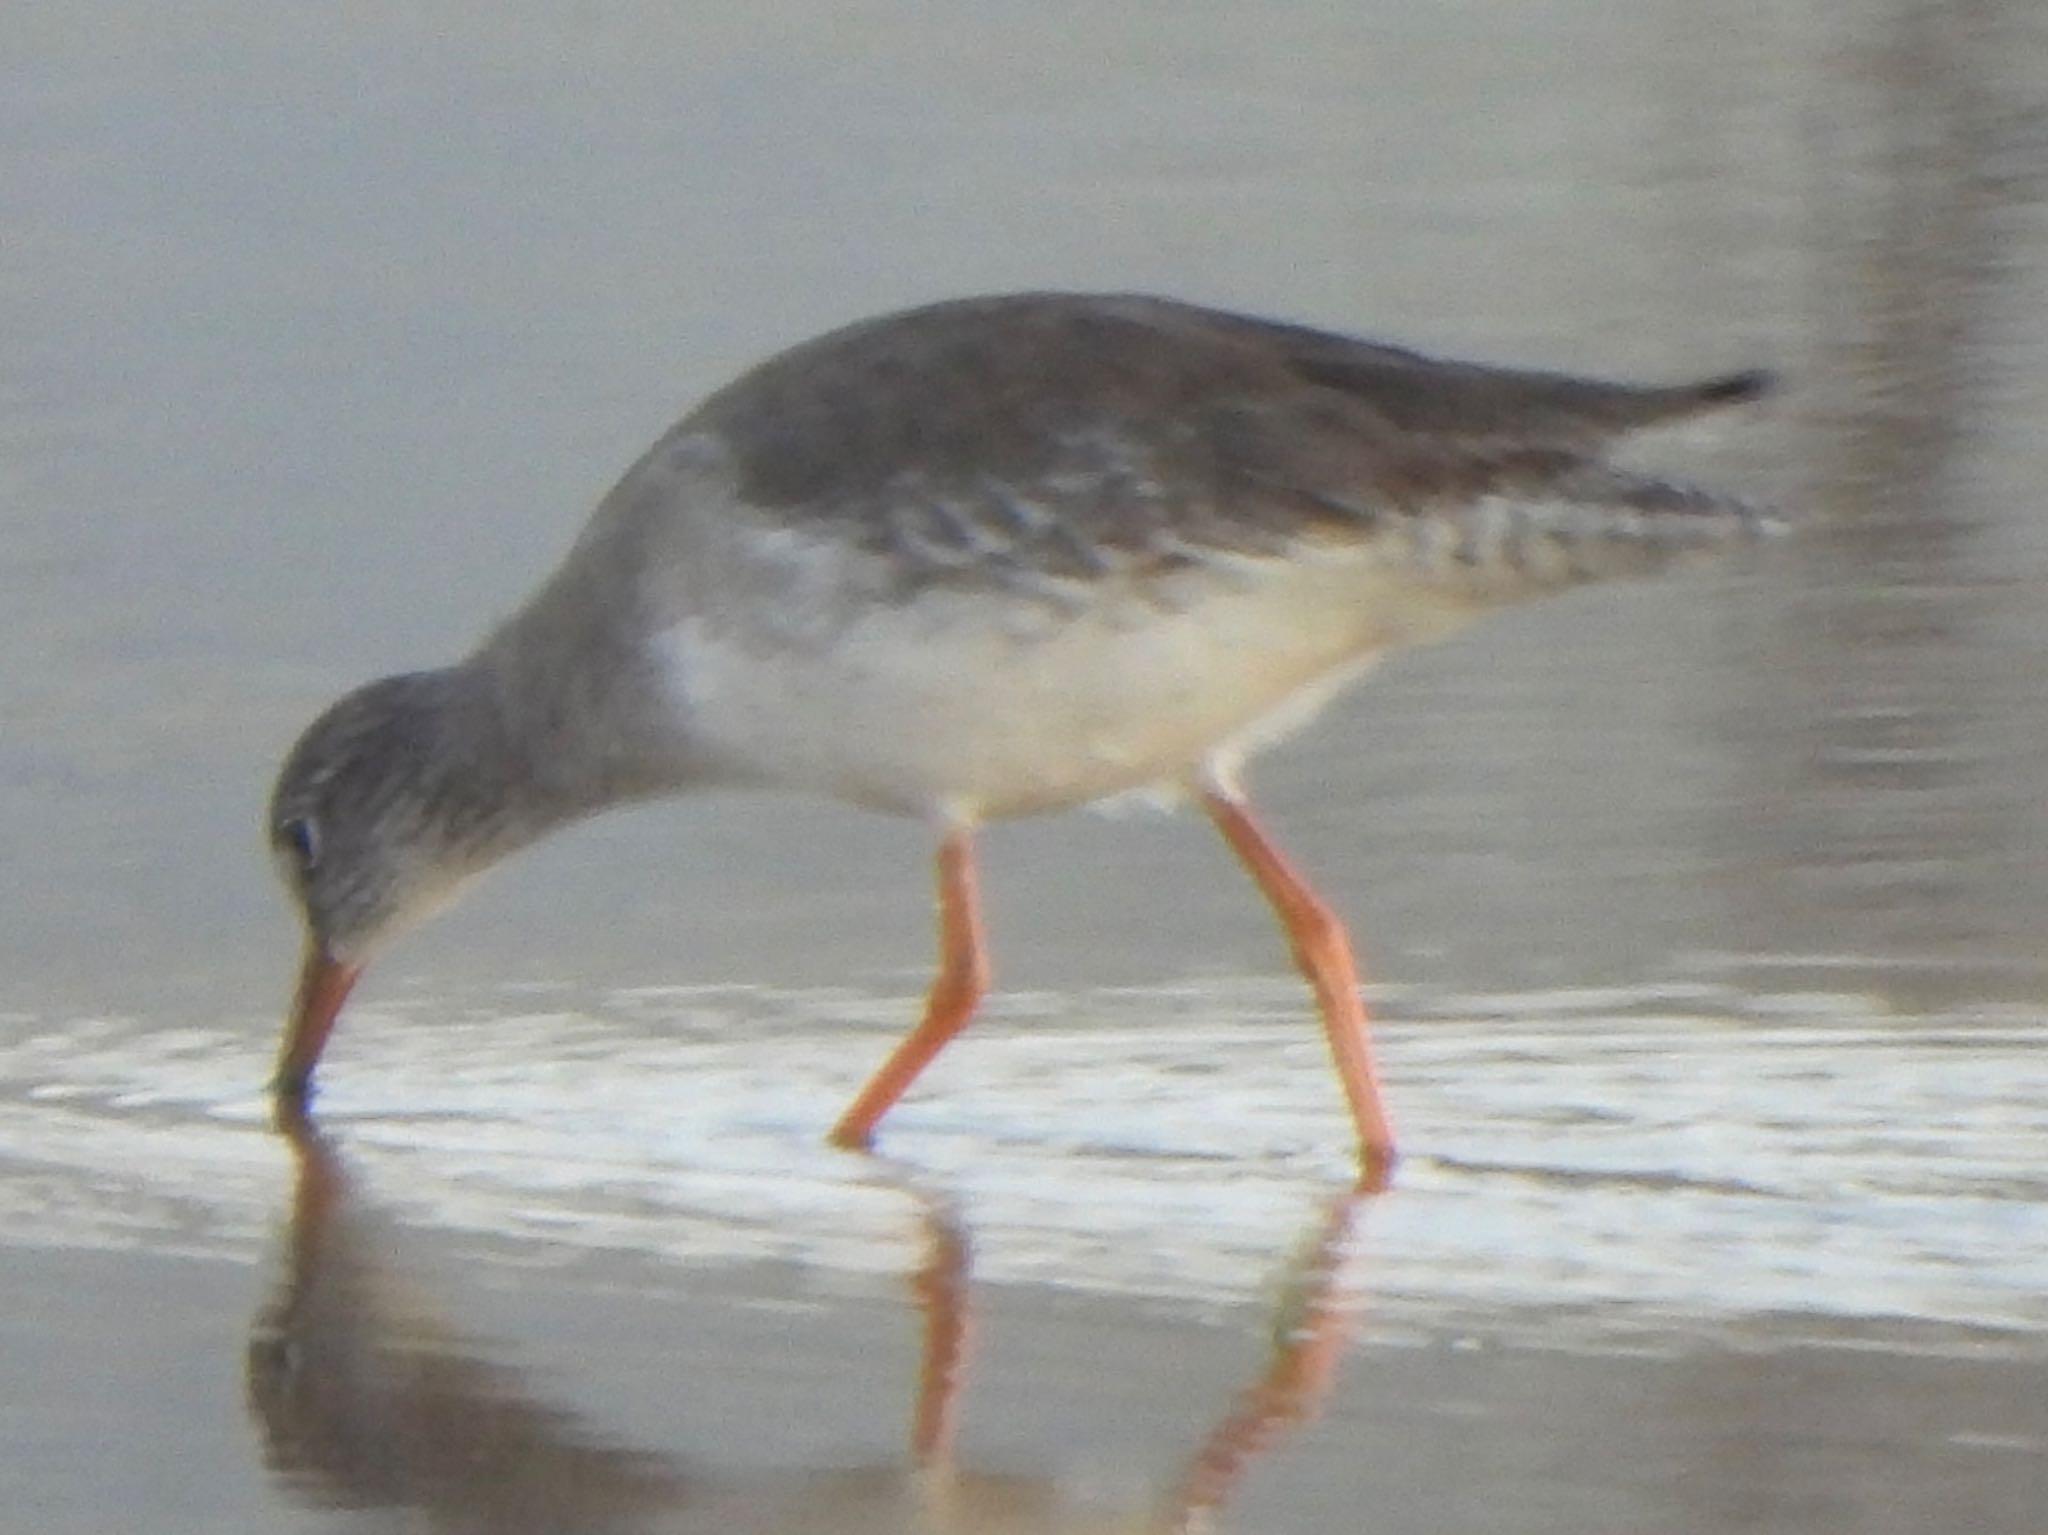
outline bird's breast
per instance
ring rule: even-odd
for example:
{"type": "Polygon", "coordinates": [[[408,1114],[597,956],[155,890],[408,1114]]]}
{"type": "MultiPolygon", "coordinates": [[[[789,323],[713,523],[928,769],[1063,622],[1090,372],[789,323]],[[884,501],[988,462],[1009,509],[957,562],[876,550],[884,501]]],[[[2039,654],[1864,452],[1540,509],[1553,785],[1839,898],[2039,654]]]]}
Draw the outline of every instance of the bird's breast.
{"type": "Polygon", "coordinates": [[[1021,590],[994,581],[930,582],[904,593],[880,571],[848,569],[868,557],[822,542],[806,548],[793,534],[777,582],[705,595],[652,638],[655,662],[695,749],[737,779],[823,793],[890,812],[975,820],[1057,809],[1189,775],[1301,712],[1388,645],[1442,628],[1456,616],[1389,577],[1371,548],[1335,546],[1138,581],[1114,578],[1021,590]]]}

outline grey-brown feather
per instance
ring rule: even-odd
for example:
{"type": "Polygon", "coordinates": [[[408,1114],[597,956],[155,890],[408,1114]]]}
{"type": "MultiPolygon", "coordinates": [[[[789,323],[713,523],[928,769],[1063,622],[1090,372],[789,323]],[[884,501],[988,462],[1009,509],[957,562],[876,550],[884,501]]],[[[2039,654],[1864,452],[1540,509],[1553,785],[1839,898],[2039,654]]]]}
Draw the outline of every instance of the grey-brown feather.
{"type": "Polygon", "coordinates": [[[957,301],[847,327],[775,357],[707,401],[677,431],[712,434],[731,457],[741,502],[768,518],[887,558],[904,586],[984,583],[1012,587],[1160,574],[1211,558],[1282,556],[1305,540],[1380,540],[1421,550],[1416,575],[1471,587],[1473,559],[1436,560],[1438,548],[1482,551],[1492,596],[1506,600],[1524,577],[1530,595],[1572,581],[1654,568],[1682,552],[1767,532],[1770,520],[1740,501],[1607,468],[1597,456],[1619,434],[1762,394],[1768,377],[1749,372],[1678,386],[1647,387],[1444,361],[1392,346],[1145,297],[1032,294],[957,301]],[[1500,537],[1477,538],[1505,506],[1518,508],[1500,537]]]}

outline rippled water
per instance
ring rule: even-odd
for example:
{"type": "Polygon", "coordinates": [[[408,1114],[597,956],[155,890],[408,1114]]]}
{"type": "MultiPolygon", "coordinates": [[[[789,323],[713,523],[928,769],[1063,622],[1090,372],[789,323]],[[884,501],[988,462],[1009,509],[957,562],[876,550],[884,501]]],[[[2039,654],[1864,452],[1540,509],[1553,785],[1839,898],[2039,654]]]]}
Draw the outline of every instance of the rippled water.
{"type": "MultiPolygon", "coordinates": [[[[1387,1071],[1410,1151],[1372,1222],[1374,1294],[1427,1318],[1486,1316],[1492,1326],[1580,1336],[1587,1339],[1787,1313],[1824,1332],[1838,1319],[1889,1319],[2048,1331],[2048,1059],[2037,1014],[1994,1007],[1902,1022],[1853,994],[1756,996],[1696,987],[1482,997],[1401,993],[1382,999],[1387,1071]]],[[[691,1267],[786,1259],[855,1272],[900,1272],[909,1240],[899,1190],[868,1159],[827,1149],[821,1133],[914,1013],[914,999],[746,988],[662,988],[594,1000],[417,998],[353,1017],[329,1071],[320,1119],[367,1163],[407,1219],[480,1238],[626,1253],[691,1267]]],[[[1318,1032],[1292,988],[1252,980],[1231,985],[1004,997],[884,1129],[887,1159],[951,1191],[978,1229],[982,1278],[1220,1304],[1254,1290],[1305,1210],[1349,1177],[1349,1134],[1318,1032]]],[[[0,1236],[59,1243],[165,1242],[244,1255],[275,1214],[280,1168],[259,1094],[267,1054],[235,1033],[79,1021],[31,1026],[0,1055],[0,1153],[38,1175],[15,1189],[0,1236]]]]}

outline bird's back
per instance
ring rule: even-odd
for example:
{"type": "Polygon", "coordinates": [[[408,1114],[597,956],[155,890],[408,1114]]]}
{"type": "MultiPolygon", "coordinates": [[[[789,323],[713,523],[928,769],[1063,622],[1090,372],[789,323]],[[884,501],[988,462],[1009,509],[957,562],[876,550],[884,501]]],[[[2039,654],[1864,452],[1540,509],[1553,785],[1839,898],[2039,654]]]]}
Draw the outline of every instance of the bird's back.
{"type": "Polygon", "coordinates": [[[1165,570],[1208,557],[1281,555],[1301,541],[1387,540],[1417,548],[1424,578],[1436,551],[1450,551],[1441,576],[1464,585],[1486,564],[1505,598],[1523,576],[1536,588],[1657,563],[1673,551],[1753,530],[1757,515],[1740,503],[1597,467],[1602,448],[1620,433],[1760,395],[1768,381],[1756,372],[1654,388],[1441,360],[1383,344],[1146,297],[1030,294],[954,301],[850,326],[776,356],[712,397],[677,430],[717,442],[731,465],[738,504],[767,523],[842,540],[890,559],[906,580],[1075,580],[1165,570]],[[1570,560],[1549,546],[1578,543],[1570,560]]]}
{"type": "Polygon", "coordinates": [[[1055,807],[1185,773],[1390,647],[1436,637],[1495,605],[1596,578],[1657,569],[1688,550],[1740,540],[1766,523],[1742,502],[1610,467],[1599,452],[1618,433],[1756,393],[1756,375],[1654,389],[1433,360],[1401,349],[1156,299],[1046,294],[963,300],[857,324],[775,356],[706,400],[651,450],[610,495],[559,576],[494,644],[562,672],[563,658],[604,657],[585,690],[571,676],[523,692],[565,698],[620,739],[646,720],[686,722],[654,774],[712,759],[726,770],[920,814],[941,800],[991,815],[1055,807]]]}

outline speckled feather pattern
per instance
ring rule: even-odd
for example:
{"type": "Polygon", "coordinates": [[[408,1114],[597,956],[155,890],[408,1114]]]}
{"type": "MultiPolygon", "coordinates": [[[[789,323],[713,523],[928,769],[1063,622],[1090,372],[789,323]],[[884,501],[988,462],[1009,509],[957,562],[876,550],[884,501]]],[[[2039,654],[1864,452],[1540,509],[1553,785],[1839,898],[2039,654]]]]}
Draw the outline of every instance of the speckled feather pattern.
{"type": "Polygon", "coordinates": [[[851,327],[782,353],[710,399],[677,430],[715,439],[731,457],[739,502],[782,527],[810,530],[888,560],[906,589],[927,582],[1011,585],[1141,575],[1227,555],[1283,556],[1306,540],[1386,540],[1415,550],[1421,574],[1469,584],[1474,563],[1498,564],[1494,587],[1524,566],[1539,586],[1608,572],[1614,542],[1638,545],[1619,565],[1646,567],[1659,551],[1738,538],[1763,520],[1741,502],[1595,466],[1602,446],[1621,433],[1761,393],[1767,380],[1754,373],[1659,389],[1442,361],[1385,345],[1148,298],[1047,295],[962,300],[851,327]],[[1585,543],[1583,556],[1555,558],[1555,544],[1585,543]]]}

